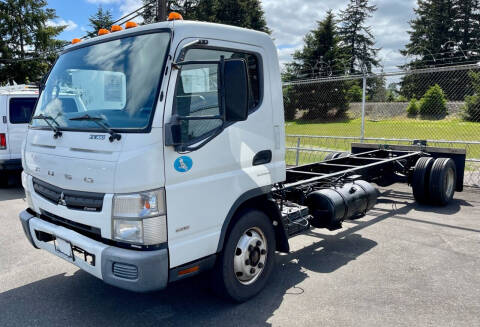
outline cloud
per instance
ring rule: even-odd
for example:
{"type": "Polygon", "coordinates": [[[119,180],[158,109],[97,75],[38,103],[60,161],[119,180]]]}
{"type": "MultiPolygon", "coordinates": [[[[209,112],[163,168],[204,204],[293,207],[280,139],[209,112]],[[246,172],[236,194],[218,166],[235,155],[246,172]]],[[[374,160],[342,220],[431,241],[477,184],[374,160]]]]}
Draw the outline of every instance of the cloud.
{"type": "MultiPolygon", "coordinates": [[[[123,0],[122,3],[119,8],[121,13],[122,17],[138,9],[144,5],[142,0],[123,0]]],[[[143,17],[139,16],[133,19],[133,20],[137,22],[143,22],[143,17]]],[[[137,15],[135,14],[130,17],[137,15]]]]}
{"type": "Polygon", "coordinates": [[[66,26],[65,31],[70,31],[75,30],[78,26],[74,21],[70,20],[65,20],[60,18],[55,20],[56,21],[50,20],[47,21],[47,26],[59,27],[60,26],[66,26]]]}
{"type": "MultiPolygon", "coordinates": [[[[297,49],[302,49],[304,35],[316,27],[317,22],[325,17],[327,11],[331,8],[336,15],[347,6],[348,1],[328,0],[304,0],[300,2],[293,0],[262,0],[268,26],[272,31],[272,35],[279,50],[279,57],[282,65],[291,60],[291,54],[297,49]]],[[[413,9],[416,5],[416,0],[393,1],[389,0],[372,0],[371,3],[377,6],[377,10],[367,23],[371,26],[376,42],[376,47],[383,49],[378,53],[386,71],[395,70],[397,66],[404,63],[404,58],[400,55],[399,50],[403,49],[409,38],[407,31],[409,27],[409,22],[414,16],[413,9]]]]}

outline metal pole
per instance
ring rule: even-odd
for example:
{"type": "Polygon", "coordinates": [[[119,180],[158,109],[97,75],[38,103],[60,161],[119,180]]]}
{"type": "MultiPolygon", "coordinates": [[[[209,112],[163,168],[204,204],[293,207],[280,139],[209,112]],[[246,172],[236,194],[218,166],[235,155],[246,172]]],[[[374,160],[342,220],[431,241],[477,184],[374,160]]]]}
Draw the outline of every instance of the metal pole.
{"type": "Polygon", "coordinates": [[[363,83],[362,102],[361,121],[361,140],[362,144],[364,142],[365,134],[365,114],[366,94],[366,84],[367,76],[365,71],[364,70],[363,79],[363,83]]]}
{"type": "Polygon", "coordinates": [[[300,147],[301,139],[299,136],[297,139],[296,157],[296,166],[300,165],[299,164],[299,157],[300,147]]]}
{"type": "Polygon", "coordinates": [[[165,21],[166,19],[167,14],[166,11],[166,1],[168,0],[157,0],[157,14],[156,21],[158,22],[165,21]]]}

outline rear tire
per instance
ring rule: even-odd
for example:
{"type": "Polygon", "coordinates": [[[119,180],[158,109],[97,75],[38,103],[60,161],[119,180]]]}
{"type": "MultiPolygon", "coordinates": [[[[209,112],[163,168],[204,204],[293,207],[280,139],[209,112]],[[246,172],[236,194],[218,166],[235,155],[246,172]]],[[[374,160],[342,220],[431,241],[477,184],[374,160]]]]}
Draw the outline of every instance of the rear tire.
{"type": "Polygon", "coordinates": [[[276,247],[274,230],[271,221],[266,214],[260,211],[250,209],[242,212],[241,215],[232,228],[226,238],[223,250],[219,255],[212,273],[212,287],[216,294],[222,297],[238,302],[243,302],[257,295],[265,286],[273,270],[275,263],[275,251],[276,247]]]}
{"type": "Polygon", "coordinates": [[[435,159],[428,157],[422,157],[417,160],[415,165],[413,174],[412,183],[412,189],[415,200],[419,203],[425,204],[429,202],[429,185],[430,171],[435,159]]]}
{"type": "Polygon", "coordinates": [[[453,160],[449,158],[438,158],[434,162],[430,172],[430,178],[429,187],[430,199],[432,204],[444,206],[448,204],[453,198],[455,192],[456,184],[456,168],[455,164],[453,160]]]}

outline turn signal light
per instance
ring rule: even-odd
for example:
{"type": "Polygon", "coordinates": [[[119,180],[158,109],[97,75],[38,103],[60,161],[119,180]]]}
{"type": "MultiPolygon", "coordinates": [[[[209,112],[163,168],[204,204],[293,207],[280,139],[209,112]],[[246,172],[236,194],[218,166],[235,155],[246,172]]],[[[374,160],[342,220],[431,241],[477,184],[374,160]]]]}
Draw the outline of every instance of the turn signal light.
{"type": "Polygon", "coordinates": [[[171,12],[169,15],[167,20],[169,21],[178,20],[183,20],[183,19],[182,15],[176,12],[171,12]]]}
{"type": "Polygon", "coordinates": [[[138,24],[132,21],[129,21],[125,23],[125,27],[126,29],[133,28],[138,26],[138,24]]]}
{"type": "Polygon", "coordinates": [[[72,38],[71,44],[75,44],[81,42],[81,39],[79,38],[74,38],[73,40],[72,38]]]}
{"type": "Polygon", "coordinates": [[[111,32],[115,32],[123,30],[123,28],[121,26],[117,25],[112,25],[111,30],[111,32]]]}
{"type": "Polygon", "coordinates": [[[103,28],[99,30],[98,33],[99,36],[108,34],[111,32],[106,29],[103,29],[103,28]]]}
{"type": "Polygon", "coordinates": [[[181,276],[195,272],[197,272],[199,270],[199,266],[196,266],[182,270],[178,272],[178,275],[181,276]]]}

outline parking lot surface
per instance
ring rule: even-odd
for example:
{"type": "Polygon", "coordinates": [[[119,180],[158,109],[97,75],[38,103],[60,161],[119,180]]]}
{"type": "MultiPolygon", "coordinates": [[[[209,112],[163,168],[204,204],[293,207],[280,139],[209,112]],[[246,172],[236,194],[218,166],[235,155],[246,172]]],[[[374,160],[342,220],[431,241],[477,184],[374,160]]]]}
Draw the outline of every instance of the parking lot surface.
{"type": "Polygon", "coordinates": [[[26,207],[21,186],[0,189],[0,326],[238,326],[480,326],[480,192],[471,190],[458,194],[451,205],[441,208],[417,205],[413,200],[410,189],[399,184],[382,190],[382,196],[374,209],[365,218],[345,223],[343,229],[331,232],[319,228],[291,239],[292,252],[287,255],[277,254],[277,265],[271,281],[260,295],[244,304],[232,304],[215,297],[209,290],[207,276],[200,276],[173,284],[165,291],[148,294],[138,294],[114,288],[46,252],[34,249],[25,238],[17,214],[26,207]]]}

